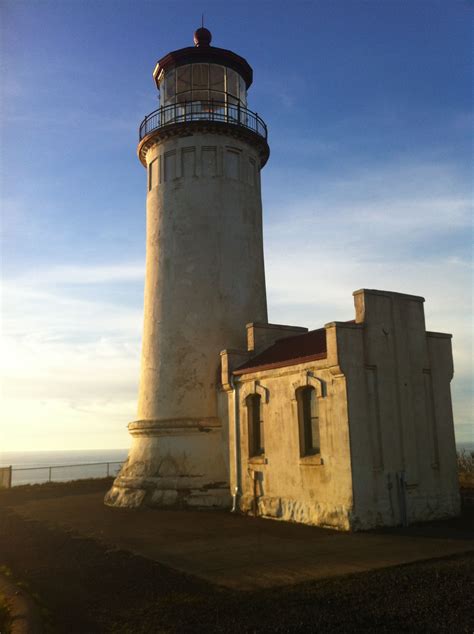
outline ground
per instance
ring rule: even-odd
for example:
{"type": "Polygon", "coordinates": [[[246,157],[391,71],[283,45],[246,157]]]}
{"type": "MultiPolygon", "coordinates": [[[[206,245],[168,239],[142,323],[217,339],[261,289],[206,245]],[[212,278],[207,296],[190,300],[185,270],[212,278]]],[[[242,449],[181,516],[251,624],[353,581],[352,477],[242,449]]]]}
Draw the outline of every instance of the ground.
{"type": "MultiPolygon", "coordinates": [[[[91,506],[91,511],[111,520],[90,535],[72,512],[75,507],[100,497],[109,484],[104,481],[86,482],[13,489],[0,495],[0,562],[9,567],[37,598],[49,631],[62,633],[129,632],[134,634],[154,632],[289,632],[300,631],[347,632],[364,630],[382,632],[473,632],[474,624],[471,604],[474,588],[474,550],[472,518],[395,531],[385,531],[355,536],[262,520],[235,517],[236,533],[230,536],[241,558],[241,540],[248,534],[270,535],[276,545],[285,550],[300,539],[322,555],[328,551],[328,545],[337,544],[353,557],[366,549],[386,544],[388,550],[400,543],[435,544],[439,555],[451,551],[448,556],[384,568],[281,585],[281,581],[273,585],[268,581],[250,588],[247,574],[240,575],[238,566],[233,567],[232,578],[218,584],[196,575],[177,570],[156,560],[162,551],[155,550],[152,558],[135,554],[142,544],[133,544],[128,533],[130,526],[151,523],[172,545],[181,542],[185,551],[191,547],[185,535],[195,526],[198,547],[209,548],[199,528],[200,520],[208,531],[211,514],[186,515],[191,520],[184,528],[181,514],[172,533],[171,512],[132,513],[108,509],[102,514],[102,507],[91,506]],[[239,577],[248,589],[235,589],[239,577]],[[123,544],[114,546],[121,529],[123,544]],[[61,505],[64,517],[58,522],[58,509],[61,505]]],[[[219,565],[208,565],[206,575],[215,575],[219,565]]],[[[209,562],[221,556],[217,550],[215,555],[208,551],[209,562]]],[[[228,522],[228,515],[220,514],[215,521],[228,522]]],[[[253,571],[256,579],[260,577],[258,564],[253,571]]],[[[287,559],[284,570],[292,567],[287,559]]],[[[180,559],[182,569],[188,560],[180,559]]]]}

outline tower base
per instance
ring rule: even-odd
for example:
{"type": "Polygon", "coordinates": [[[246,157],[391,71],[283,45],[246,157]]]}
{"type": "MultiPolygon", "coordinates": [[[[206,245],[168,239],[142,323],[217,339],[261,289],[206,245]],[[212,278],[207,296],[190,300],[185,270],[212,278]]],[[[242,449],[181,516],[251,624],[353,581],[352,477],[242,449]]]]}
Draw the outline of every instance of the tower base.
{"type": "Polygon", "coordinates": [[[138,508],[144,506],[167,508],[231,508],[231,499],[227,471],[223,453],[222,426],[218,418],[199,419],[143,420],[130,423],[129,428],[133,441],[128,458],[105,498],[105,504],[109,506],[129,508],[138,508]]]}

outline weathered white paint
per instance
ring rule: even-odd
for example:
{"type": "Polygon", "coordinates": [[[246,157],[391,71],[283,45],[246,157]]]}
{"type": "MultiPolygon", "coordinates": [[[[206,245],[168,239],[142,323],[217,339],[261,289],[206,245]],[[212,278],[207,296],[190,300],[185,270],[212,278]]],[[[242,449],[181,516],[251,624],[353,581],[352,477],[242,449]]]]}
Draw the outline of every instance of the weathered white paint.
{"type": "Polygon", "coordinates": [[[10,466],[8,467],[0,467],[0,489],[3,488],[9,488],[11,487],[12,479],[12,467],[10,466]]]}
{"type": "Polygon", "coordinates": [[[173,134],[157,133],[140,146],[139,155],[146,160],[148,180],[147,211],[147,245],[143,343],[138,412],[138,420],[129,426],[133,441],[128,460],[106,498],[106,503],[121,506],[136,506],[141,504],[228,505],[230,501],[226,444],[227,423],[222,427],[218,409],[219,352],[226,346],[244,347],[246,340],[245,325],[250,321],[267,321],[263,249],[260,179],[262,139],[244,129],[240,135],[236,126],[213,126],[195,123],[176,125],[173,134]]]}
{"type": "MultiPolygon", "coordinates": [[[[229,423],[231,456],[237,443],[238,464],[230,472],[232,491],[237,484],[241,489],[240,508],[245,512],[256,512],[265,517],[295,521],[347,530],[362,529],[453,516],[459,513],[459,496],[450,390],[453,371],[450,335],[425,332],[423,298],[389,292],[362,290],[355,293],[356,323],[335,322],[326,325],[327,358],[296,365],[247,373],[233,379],[238,399],[238,420],[229,423]],[[318,385],[321,454],[300,458],[296,388],[309,384],[318,385]],[[249,394],[264,388],[266,395],[263,411],[265,431],[265,455],[249,458],[247,413],[244,401],[249,394]]],[[[229,386],[228,376],[244,353],[222,352],[222,386],[229,386]]]]}

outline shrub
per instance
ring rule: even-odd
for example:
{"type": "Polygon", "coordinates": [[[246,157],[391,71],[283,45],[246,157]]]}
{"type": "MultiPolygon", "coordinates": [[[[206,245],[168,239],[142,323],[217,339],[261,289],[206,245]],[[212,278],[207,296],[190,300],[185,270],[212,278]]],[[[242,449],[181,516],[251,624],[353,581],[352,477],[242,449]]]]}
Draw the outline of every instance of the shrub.
{"type": "Polygon", "coordinates": [[[457,452],[457,459],[459,479],[461,487],[471,488],[474,487],[474,451],[467,451],[466,449],[457,452]]]}
{"type": "Polygon", "coordinates": [[[464,449],[457,452],[457,457],[458,469],[459,473],[474,474],[474,452],[464,449]]]}

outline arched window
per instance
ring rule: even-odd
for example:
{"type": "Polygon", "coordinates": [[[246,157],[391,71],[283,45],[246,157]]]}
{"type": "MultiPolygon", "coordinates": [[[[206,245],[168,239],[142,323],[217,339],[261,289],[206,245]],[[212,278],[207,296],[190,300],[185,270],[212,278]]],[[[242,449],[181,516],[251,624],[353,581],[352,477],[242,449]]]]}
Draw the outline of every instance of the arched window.
{"type": "Polygon", "coordinates": [[[264,428],[262,415],[261,396],[258,394],[252,394],[247,397],[246,401],[248,420],[249,455],[250,457],[264,455],[264,428]]]}
{"type": "Polygon", "coordinates": [[[319,414],[318,401],[315,388],[307,386],[298,389],[296,394],[298,407],[299,439],[300,437],[300,456],[316,455],[320,453],[320,443],[319,414]]]}

